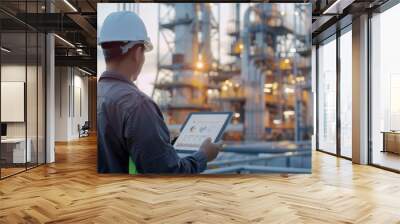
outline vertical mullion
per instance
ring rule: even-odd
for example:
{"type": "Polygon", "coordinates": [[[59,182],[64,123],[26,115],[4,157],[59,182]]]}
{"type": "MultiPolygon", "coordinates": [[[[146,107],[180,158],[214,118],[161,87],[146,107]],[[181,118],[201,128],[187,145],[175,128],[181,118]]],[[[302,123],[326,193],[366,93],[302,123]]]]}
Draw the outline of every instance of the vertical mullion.
{"type": "Polygon", "coordinates": [[[71,81],[71,72],[69,68],[70,67],[67,67],[67,71],[68,77],[67,76],[68,86],[68,118],[71,117],[71,84],[72,86],[71,81]]]}
{"type": "MultiPolygon", "coordinates": [[[[47,55],[47,51],[48,45],[47,47],[49,34],[46,30],[44,33],[44,57],[43,55],[44,61],[44,67],[42,70],[42,72],[44,71],[44,78],[42,79],[42,83],[44,80],[44,118],[42,117],[44,120],[44,137],[43,135],[44,143],[44,164],[48,163],[47,162],[47,144],[48,146],[47,137],[47,123],[48,125],[47,118],[47,91],[48,93],[47,86],[48,73],[47,64],[47,59],[48,61],[47,55]]],[[[45,0],[44,2],[45,8],[45,13],[48,13],[48,7],[49,3],[45,0]]],[[[42,77],[43,77],[43,73],[42,73],[42,77]]]]}
{"type": "Polygon", "coordinates": [[[371,26],[372,12],[370,11],[368,12],[367,29],[367,45],[368,49],[367,56],[367,86],[368,84],[367,91],[367,109],[368,107],[367,116],[368,122],[367,127],[367,131],[368,135],[367,139],[368,143],[368,157],[367,155],[368,164],[373,164],[372,133],[372,95],[371,97],[372,91],[372,82],[371,84],[372,76],[372,66],[371,62],[372,50],[372,31],[371,26]]]}
{"type": "Polygon", "coordinates": [[[341,33],[339,27],[337,27],[336,36],[336,152],[337,156],[341,157],[341,116],[340,112],[341,110],[340,106],[341,100],[341,91],[340,86],[341,82],[341,78],[340,49],[340,39],[341,33]]]}
{"type": "Polygon", "coordinates": [[[316,128],[315,132],[316,138],[316,148],[318,151],[319,147],[319,52],[319,44],[317,44],[316,47],[316,72],[315,74],[316,80],[315,79],[316,84],[316,96],[315,100],[316,106],[316,128]]]}
{"type": "MultiPolygon", "coordinates": [[[[28,45],[28,27],[26,23],[25,24],[25,85],[24,92],[25,90],[24,96],[25,94],[24,107],[25,129],[25,170],[27,170],[27,152],[28,146],[27,137],[28,127],[27,129],[28,124],[27,113],[27,92],[28,84],[27,86],[28,78],[28,74],[27,76],[28,70],[28,49],[27,51],[28,45]]],[[[27,21],[27,3],[28,5],[27,0],[25,2],[25,21],[27,21]]]]}
{"type": "MultiPolygon", "coordinates": [[[[0,49],[0,124],[2,124],[1,119],[1,109],[2,111],[1,104],[1,83],[2,75],[1,71],[2,63],[1,64],[2,60],[2,53],[0,49]]],[[[1,175],[2,165],[1,158],[2,158],[1,156],[2,148],[0,143],[0,179],[2,179],[2,173],[1,175]]],[[[1,33],[2,27],[2,23],[0,23],[0,48],[2,45],[2,31],[1,33]]],[[[1,137],[1,133],[0,135],[1,137]]]]}
{"type": "MultiPolygon", "coordinates": [[[[39,164],[39,68],[39,30],[37,30],[36,33],[36,55],[37,59],[36,64],[36,166],[40,165],[39,164]]],[[[39,6],[39,0],[37,0],[36,3],[36,12],[38,16],[39,14],[39,9],[38,4],[39,6]]]]}
{"type": "Polygon", "coordinates": [[[60,101],[59,106],[59,115],[61,119],[62,116],[62,93],[61,95],[62,91],[62,77],[64,76],[62,72],[60,72],[60,75],[58,77],[59,83],[58,81],[59,87],[59,103],[60,101]]]}
{"type": "Polygon", "coordinates": [[[72,96],[72,108],[73,120],[74,120],[76,115],[75,112],[75,71],[74,67],[71,67],[72,71],[72,77],[71,75],[72,81],[72,86],[71,90],[72,96]]]}

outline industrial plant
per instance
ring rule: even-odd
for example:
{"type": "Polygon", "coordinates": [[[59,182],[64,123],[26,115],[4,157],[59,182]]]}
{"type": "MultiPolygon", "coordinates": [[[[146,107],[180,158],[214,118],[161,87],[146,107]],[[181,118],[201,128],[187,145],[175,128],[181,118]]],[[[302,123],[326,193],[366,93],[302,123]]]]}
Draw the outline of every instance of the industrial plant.
{"type": "MultiPolygon", "coordinates": [[[[268,164],[278,164],[279,171],[295,168],[292,172],[310,170],[311,154],[311,139],[313,123],[313,97],[311,89],[311,22],[311,4],[272,4],[252,3],[248,4],[238,3],[221,4],[205,3],[171,3],[158,5],[157,73],[152,96],[161,108],[172,135],[179,135],[179,129],[189,113],[197,111],[232,111],[235,115],[224,136],[224,140],[227,144],[223,158],[227,157],[230,152],[236,154],[221,165],[231,164],[231,159],[249,154],[259,163],[264,164],[263,169],[250,171],[273,171],[276,167],[269,168],[268,164]],[[221,30],[221,8],[226,9],[229,4],[229,12],[224,12],[224,16],[229,15],[225,30],[221,30]],[[259,159],[261,154],[275,154],[272,158],[259,159]],[[229,48],[224,55],[220,49],[229,48]],[[167,46],[167,50],[162,49],[163,44],[167,46]]],[[[251,159],[244,160],[233,164],[253,164],[251,159]]],[[[230,166],[227,172],[238,171],[230,166]]],[[[227,171],[222,168],[214,172],[227,171]]]]}

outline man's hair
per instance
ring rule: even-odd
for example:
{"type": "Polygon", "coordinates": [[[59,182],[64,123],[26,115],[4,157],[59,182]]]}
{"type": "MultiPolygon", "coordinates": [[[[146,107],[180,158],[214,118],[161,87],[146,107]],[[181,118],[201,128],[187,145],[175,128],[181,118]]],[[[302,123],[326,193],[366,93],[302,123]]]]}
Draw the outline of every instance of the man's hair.
{"type": "Polygon", "coordinates": [[[117,60],[121,60],[125,57],[128,52],[132,50],[136,50],[139,46],[143,52],[145,49],[144,44],[138,43],[140,44],[136,44],[131,48],[129,50],[126,54],[123,54],[121,48],[122,47],[127,44],[126,42],[116,41],[114,42],[112,42],[102,43],[101,46],[103,50],[105,58],[106,63],[117,60]]]}

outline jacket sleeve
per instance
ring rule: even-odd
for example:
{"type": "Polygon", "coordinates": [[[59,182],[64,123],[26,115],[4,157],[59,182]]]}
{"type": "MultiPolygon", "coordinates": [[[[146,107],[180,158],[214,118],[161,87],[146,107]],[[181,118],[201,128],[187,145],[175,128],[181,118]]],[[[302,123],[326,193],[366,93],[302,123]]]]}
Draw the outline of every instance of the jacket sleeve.
{"type": "Polygon", "coordinates": [[[184,158],[179,157],[170,142],[170,138],[168,129],[164,121],[162,116],[159,112],[158,107],[151,101],[146,99],[135,107],[127,116],[126,123],[125,121],[124,135],[126,147],[129,151],[129,154],[134,162],[139,173],[164,173],[187,174],[199,173],[205,171],[207,164],[207,160],[205,155],[201,151],[196,152],[191,155],[184,158]]]}

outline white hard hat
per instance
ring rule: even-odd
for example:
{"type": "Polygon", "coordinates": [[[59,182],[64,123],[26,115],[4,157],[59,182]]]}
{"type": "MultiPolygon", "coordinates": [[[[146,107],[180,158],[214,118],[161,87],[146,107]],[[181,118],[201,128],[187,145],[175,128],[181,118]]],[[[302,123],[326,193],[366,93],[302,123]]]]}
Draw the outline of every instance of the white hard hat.
{"type": "Polygon", "coordinates": [[[139,43],[143,43],[146,51],[150,51],[154,48],[148,36],[146,28],[143,22],[139,16],[133,12],[127,11],[119,11],[111,13],[107,16],[102,26],[98,40],[98,44],[101,45],[102,43],[113,42],[129,42],[128,49],[122,49],[124,53],[131,47],[135,44],[139,43]]]}

